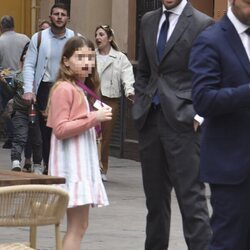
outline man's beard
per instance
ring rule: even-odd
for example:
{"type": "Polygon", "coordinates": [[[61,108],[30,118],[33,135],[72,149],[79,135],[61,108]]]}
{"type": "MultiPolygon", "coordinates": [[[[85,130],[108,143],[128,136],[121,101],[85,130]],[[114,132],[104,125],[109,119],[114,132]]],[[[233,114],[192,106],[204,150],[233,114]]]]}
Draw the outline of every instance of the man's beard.
{"type": "Polygon", "coordinates": [[[62,26],[57,26],[57,24],[55,22],[51,21],[51,27],[58,29],[64,29],[66,27],[66,23],[62,26]]]}

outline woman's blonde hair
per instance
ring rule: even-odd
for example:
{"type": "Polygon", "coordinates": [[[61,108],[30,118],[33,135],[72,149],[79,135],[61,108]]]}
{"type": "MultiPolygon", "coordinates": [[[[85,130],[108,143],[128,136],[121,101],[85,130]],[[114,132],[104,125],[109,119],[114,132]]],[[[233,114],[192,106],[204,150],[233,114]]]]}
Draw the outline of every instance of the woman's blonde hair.
{"type": "MultiPolygon", "coordinates": [[[[48,110],[50,105],[51,100],[51,96],[54,90],[61,82],[66,81],[70,83],[74,86],[76,87],[76,82],[77,78],[76,76],[70,68],[65,65],[64,60],[65,58],[69,59],[74,53],[76,51],[80,48],[85,47],[91,48],[92,51],[96,51],[94,45],[91,40],[83,36],[75,36],[71,38],[66,42],[66,43],[63,50],[58,73],[55,84],[53,86],[50,91],[48,102],[46,110],[46,114],[48,114],[48,110]]],[[[96,68],[96,64],[95,62],[95,67],[92,68],[92,72],[85,79],[85,85],[97,94],[99,94],[100,81],[99,80],[98,74],[96,68]]],[[[83,93],[81,92],[79,91],[79,93],[83,93]]]]}
{"type": "Polygon", "coordinates": [[[48,26],[52,26],[51,25],[50,21],[46,20],[42,20],[42,22],[41,20],[38,27],[40,32],[41,31],[43,30],[42,26],[45,24],[48,24],[48,26]]]}
{"type": "Polygon", "coordinates": [[[100,25],[96,27],[95,32],[95,34],[97,30],[101,28],[102,29],[104,30],[108,37],[108,38],[112,38],[112,40],[110,42],[111,47],[116,50],[119,51],[120,51],[120,50],[115,40],[114,31],[109,25],[100,25]]]}

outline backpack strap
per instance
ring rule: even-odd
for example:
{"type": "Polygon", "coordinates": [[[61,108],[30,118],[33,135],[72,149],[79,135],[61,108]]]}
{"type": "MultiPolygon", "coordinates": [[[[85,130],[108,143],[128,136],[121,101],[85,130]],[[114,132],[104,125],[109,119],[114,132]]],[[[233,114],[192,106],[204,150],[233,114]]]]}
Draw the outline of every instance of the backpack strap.
{"type": "Polygon", "coordinates": [[[42,33],[41,31],[38,32],[37,41],[37,50],[39,54],[39,48],[41,43],[42,33]]]}
{"type": "Polygon", "coordinates": [[[42,37],[42,33],[43,32],[39,31],[37,37],[37,55],[36,59],[35,68],[36,68],[38,60],[39,52],[39,50],[41,42],[42,37]]]}

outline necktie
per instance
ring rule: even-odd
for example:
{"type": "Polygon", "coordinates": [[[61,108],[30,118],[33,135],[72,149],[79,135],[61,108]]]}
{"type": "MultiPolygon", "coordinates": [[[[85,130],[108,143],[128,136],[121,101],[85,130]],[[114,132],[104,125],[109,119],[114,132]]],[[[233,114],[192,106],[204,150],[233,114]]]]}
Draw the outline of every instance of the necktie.
{"type": "Polygon", "coordinates": [[[245,30],[245,31],[248,36],[250,36],[250,27],[245,30]]]}
{"type": "Polygon", "coordinates": [[[159,60],[160,62],[162,58],[164,53],[167,37],[169,25],[169,18],[170,12],[166,11],[164,13],[166,18],[164,22],[163,22],[161,27],[159,36],[157,46],[157,51],[159,60]]]}
{"type": "MultiPolygon", "coordinates": [[[[164,13],[166,18],[164,22],[163,22],[161,27],[159,36],[157,46],[157,52],[159,61],[161,61],[162,60],[165,48],[167,37],[169,25],[169,18],[170,12],[166,11],[164,13]]],[[[152,103],[153,103],[156,105],[158,105],[160,103],[160,99],[159,94],[157,89],[156,91],[153,98],[152,103]]]]}

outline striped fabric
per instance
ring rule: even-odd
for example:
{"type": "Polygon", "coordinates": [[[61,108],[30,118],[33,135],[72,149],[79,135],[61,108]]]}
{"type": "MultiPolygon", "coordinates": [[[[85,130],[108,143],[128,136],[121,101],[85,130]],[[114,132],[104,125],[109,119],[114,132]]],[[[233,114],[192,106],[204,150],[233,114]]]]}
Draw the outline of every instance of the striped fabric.
{"type": "Polygon", "coordinates": [[[60,176],[66,178],[66,184],[59,185],[69,193],[70,198],[68,207],[73,207],[81,205],[90,204],[93,206],[105,206],[109,204],[105,189],[101,179],[97,149],[95,131],[94,127],[75,137],[63,140],[58,140],[52,131],[49,168],[49,174],[53,176],[60,176]]]}

